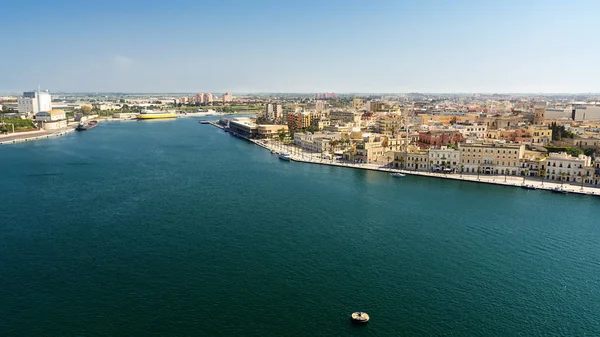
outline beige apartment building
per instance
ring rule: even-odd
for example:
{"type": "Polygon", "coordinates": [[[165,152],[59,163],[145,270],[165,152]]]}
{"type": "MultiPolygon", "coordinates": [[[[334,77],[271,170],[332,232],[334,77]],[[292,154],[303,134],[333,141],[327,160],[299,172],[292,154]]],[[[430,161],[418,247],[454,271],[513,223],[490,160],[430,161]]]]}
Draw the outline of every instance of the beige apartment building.
{"type": "Polygon", "coordinates": [[[356,152],[352,158],[358,161],[366,163],[381,162],[391,162],[395,156],[393,152],[400,151],[404,141],[402,138],[376,134],[367,134],[361,139],[356,142],[356,152]]]}
{"type": "Polygon", "coordinates": [[[520,175],[520,163],[525,151],[525,146],[520,144],[497,142],[491,143],[459,143],[460,159],[460,163],[461,171],[468,173],[497,174],[520,175]]]}

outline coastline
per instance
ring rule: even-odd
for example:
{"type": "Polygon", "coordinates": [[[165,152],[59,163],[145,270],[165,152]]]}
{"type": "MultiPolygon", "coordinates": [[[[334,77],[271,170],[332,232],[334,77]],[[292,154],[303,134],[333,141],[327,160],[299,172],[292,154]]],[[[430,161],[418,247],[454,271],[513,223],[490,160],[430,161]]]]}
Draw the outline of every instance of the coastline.
{"type": "MultiPolygon", "coordinates": [[[[271,143],[266,143],[262,140],[249,139],[243,138],[267,150],[276,152],[283,151],[288,152],[291,156],[292,161],[304,163],[342,167],[365,170],[376,171],[390,174],[393,173],[400,173],[412,176],[418,176],[442,179],[446,179],[511,187],[524,188],[524,185],[534,186],[536,190],[540,190],[552,192],[553,188],[561,188],[561,183],[546,180],[542,181],[533,177],[525,178],[524,184],[522,176],[483,175],[448,173],[439,173],[420,171],[416,171],[401,169],[395,169],[376,164],[361,164],[346,162],[341,162],[330,159],[322,159],[318,153],[309,153],[297,147],[293,147],[289,145],[275,145],[271,143]]],[[[585,186],[580,186],[564,183],[562,189],[568,193],[583,195],[600,196],[600,189],[595,187],[585,186]]],[[[208,123],[221,129],[225,129],[216,123],[208,123]]]]}
{"type": "Polygon", "coordinates": [[[47,139],[51,137],[56,137],[64,135],[75,131],[75,126],[49,131],[39,131],[27,132],[27,134],[14,136],[14,134],[5,135],[0,137],[0,145],[13,144],[37,140],[47,139]],[[7,140],[3,139],[10,138],[7,140]]]}

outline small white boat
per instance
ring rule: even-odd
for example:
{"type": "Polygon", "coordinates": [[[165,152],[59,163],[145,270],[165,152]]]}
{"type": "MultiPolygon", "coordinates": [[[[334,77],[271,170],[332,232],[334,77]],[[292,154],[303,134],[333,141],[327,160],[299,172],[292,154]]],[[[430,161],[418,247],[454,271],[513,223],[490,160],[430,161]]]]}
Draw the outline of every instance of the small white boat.
{"type": "Polygon", "coordinates": [[[394,177],[405,177],[406,175],[402,173],[394,172],[396,173],[391,173],[391,176],[394,177]]]}
{"type": "Polygon", "coordinates": [[[370,319],[369,315],[367,313],[363,312],[355,312],[351,314],[351,318],[352,322],[359,324],[366,324],[370,319]]]}
{"type": "Polygon", "coordinates": [[[281,152],[279,155],[279,159],[286,161],[290,161],[291,159],[291,155],[285,152],[281,152]]]}

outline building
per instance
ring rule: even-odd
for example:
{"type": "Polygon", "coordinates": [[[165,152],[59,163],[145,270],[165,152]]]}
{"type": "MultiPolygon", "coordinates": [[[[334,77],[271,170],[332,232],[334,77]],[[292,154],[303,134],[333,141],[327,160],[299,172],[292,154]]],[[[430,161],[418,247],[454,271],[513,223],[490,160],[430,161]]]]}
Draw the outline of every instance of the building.
{"type": "Polygon", "coordinates": [[[353,108],[357,110],[362,106],[362,100],[359,98],[354,98],[353,101],[353,108]]]}
{"type": "Polygon", "coordinates": [[[447,146],[451,144],[456,144],[463,141],[463,136],[459,131],[453,130],[431,130],[429,131],[425,131],[419,132],[419,140],[418,138],[419,145],[425,148],[434,147],[447,146]]]}
{"type": "Polygon", "coordinates": [[[207,93],[203,95],[204,99],[204,103],[207,104],[212,104],[214,99],[213,95],[211,93],[207,93]]]}
{"type": "Polygon", "coordinates": [[[229,131],[235,135],[238,135],[245,138],[255,138],[258,133],[258,126],[251,119],[247,118],[234,118],[229,121],[229,131]]]}
{"type": "Polygon", "coordinates": [[[190,99],[190,102],[202,104],[205,102],[205,97],[204,93],[199,93],[194,96],[194,97],[190,99]]]}
{"type": "Polygon", "coordinates": [[[460,167],[460,152],[452,148],[446,146],[442,146],[438,148],[430,148],[428,152],[429,158],[430,169],[435,171],[437,170],[448,169],[455,170],[460,167]]]}
{"type": "Polygon", "coordinates": [[[578,157],[574,157],[564,152],[558,153],[550,153],[546,161],[547,162],[546,169],[546,176],[549,180],[553,180],[569,182],[581,182],[582,177],[585,177],[587,172],[587,168],[591,166],[591,158],[584,155],[579,155],[578,157]]]}
{"type": "Polygon", "coordinates": [[[389,114],[387,115],[378,116],[376,120],[375,126],[376,132],[381,133],[389,133],[394,134],[398,132],[402,129],[404,124],[401,116],[394,114],[389,114]]]}
{"type": "Polygon", "coordinates": [[[341,139],[341,133],[325,133],[321,132],[311,133],[303,133],[299,132],[294,134],[294,144],[308,151],[321,153],[328,152],[332,152],[331,141],[341,139]]]}
{"type": "Polygon", "coordinates": [[[425,150],[422,150],[417,147],[411,147],[406,151],[398,151],[394,152],[394,157],[393,166],[396,168],[411,170],[429,170],[431,166],[429,162],[429,152],[425,150]]]}
{"type": "Polygon", "coordinates": [[[42,111],[48,111],[52,110],[51,95],[46,91],[38,91],[36,92],[24,92],[22,97],[18,97],[18,112],[24,114],[30,114],[34,115],[42,111]]]}
{"type": "Polygon", "coordinates": [[[326,106],[326,102],[322,100],[317,100],[315,103],[315,111],[318,112],[322,112],[324,111],[326,106]]]}
{"type": "Polygon", "coordinates": [[[368,101],[366,107],[367,111],[374,112],[380,111],[384,110],[385,106],[385,103],[380,101],[368,101]]]}
{"type": "Polygon", "coordinates": [[[533,124],[536,125],[541,125],[545,123],[546,115],[546,103],[539,103],[534,106],[533,113],[534,117],[533,118],[533,124]]]}
{"type": "Polygon", "coordinates": [[[471,138],[478,139],[482,139],[486,138],[487,125],[483,124],[474,123],[472,124],[457,124],[453,126],[457,131],[461,133],[464,139],[471,138]]]}
{"type": "Polygon", "coordinates": [[[547,158],[545,154],[531,155],[526,154],[521,161],[521,170],[520,175],[527,177],[540,177],[545,171],[546,162],[547,158]]]}
{"type": "Polygon", "coordinates": [[[332,122],[332,124],[339,123],[360,123],[360,121],[361,115],[352,111],[334,110],[329,113],[329,117],[332,122]]]}
{"type": "Polygon", "coordinates": [[[48,111],[41,111],[35,114],[34,118],[38,125],[40,127],[46,130],[50,130],[59,129],[67,127],[67,123],[66,114],[63,110],[55,109],[48,111]]]}
{"type": "Polygon", "coordinates": [[[230,92],[226,92],[222,97],[223,104],[231,102],[233,101],[233,97],[231,93],[230,92]]]}
{"type": "Polygon", "coordinates": [[[457,115],[437,115],[421,114],[417,114],[421,119],[421,124],[430,125],[437,125],[441,124],[447,126],[455,124],[467,124],[471,122],[476,120],[479,116],[473,114],[457,115]]]}
{"type": "Polygon", "coordinates": [[[265,113],[264,117],[269,121],[274,122],[282,122],[283,120],[283,107],[281,104],[275,103],[268,103],[265,107],[265,113]]]}
{"type": "Polygon", "coordinates": [[[524,154],[525,148],[524,144],[518,144],[501,142],[485,143],[473,143],[467,142],[459,144],[460,158],[460,167],[462,172],[471,173],[494,174],[506,174],[507,170],[509,175],[520,175],[521,160],[524,154]]]}
{"type": "Polygon", "coordinates": [[[379,162],[383,162],[388,163],[392,161],[395,152],[400,151],[404,143],[403,139],[397,137],[375,134],[365,134],[362,138],[356,142],[356,152],[354,156],[354,159],[360,162],[368,163],[379,162]]]}
{"type": "MultiPolygon", "coordinates": [[[[528,135],[531,139],[531,144],[548,145],[552,140],[552,129],[545,125],[532,125],[527,128],[528,135]]],[[[544,116],[545,114],[545,107],[544,109],[544,116]]]]}
{"type": "Polygon", "coordinates": [[[255,137],[265,139],[271,139],[278,138],[282,134],[287,135],[288,131],[287,125],[260,124],[257,127],[257,133],[255,137]]]}
{"type": "Polygon", "coordinates": [[[315,96],[316,99],[333,99],[337,98],[337,94],[333,93],[317,93],[315,96]]]}
{"type": "MultiPolygon", "coordinates": [[[[597,137],[590,136],[592,137],[579,137],[571,139],[569,138],[563,140],[568,144],[569,144],[573,146],[576,146],[582,149],[600,149],[600,137],[595,136],[597,137]]],[[[596,153],[600,156],[600,151],[596,153]]]]}
{"type": "Polygon", "coordinates": [[[287,118],[287,124],[289,129],[292,130],[302,129],[311,126],[312,118],[312,114],[308,112],[301,112],[299,113],[288,113],[287,118]]]}

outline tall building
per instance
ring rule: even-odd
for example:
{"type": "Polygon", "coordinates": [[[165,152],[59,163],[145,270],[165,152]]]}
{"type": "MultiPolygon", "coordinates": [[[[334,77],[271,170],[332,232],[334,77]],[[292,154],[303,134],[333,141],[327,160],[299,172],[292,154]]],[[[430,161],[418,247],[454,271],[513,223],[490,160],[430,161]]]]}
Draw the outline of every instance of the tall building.
{"type": "Polygon", "coordinates": [[[204,94],[204,103],[207,103],[208,104],[213,102],[213,95],[211,93],[208,93],[204,94]]]}
{"type": "Polygon", "coordinates": [[[546,103],[539,103],[534,106],[534,115],[533,124],[538,125],[543,124],[545,123],[546,115],[546,103]]]}
{"type": "Polygon", "coordinates": [[[231,93],[229,92],[227,92],[222,96],[222,100],[224,104],[225,103],[232,102],[233,101],[233,97],[231,93]]]}
{"type": "Polygon", "coordinates": [[[283,119],[283,107],[281,104],[275,103],[268,103],[266,106],[265,114],[265,118],[270,121],[282,121],[283,119]]]}
{"type": "Polygon", "coordinates": [[[354,98],[353,101],[353,107],[354,109],[358,109],[360,108],[362,104],[362,100],[359,98],[354,98]]]}
{"type": "Polygon", "coordinates": [[[194,100],[193,98],[194,103],[199,103],[201,104],[205,102],[204,97],[205,99],[205,95],[203,93],[199,93],[195,95],[194,100]]]}
{"type": "Polygon", "coordinates": [[[18,112],[28,114],[35,114],[41,111],[48,111],[52,110],[51,95],[46,91],[38,91],[40,90],[32,92],[24,92],[22,97],[18,98],[18,112]]]}
{"type": "Polygon", "coordinates": [[[317,100],[315,103],[315,109],[317,112],[321,112],[325,110],[325,101],[321,100],[317,100]]]}

